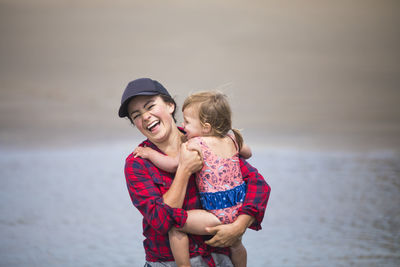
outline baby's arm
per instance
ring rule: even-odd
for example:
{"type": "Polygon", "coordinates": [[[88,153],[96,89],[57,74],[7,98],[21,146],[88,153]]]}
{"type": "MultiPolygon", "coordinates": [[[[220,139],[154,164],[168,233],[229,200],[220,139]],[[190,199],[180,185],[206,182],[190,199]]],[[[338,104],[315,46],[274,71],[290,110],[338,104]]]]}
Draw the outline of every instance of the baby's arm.
{"type": "Polygon", "coordinates": [[[249,146],[245,143],[243,143],[243,144],[239,152],[239,153],[243,158],[248,159],[252,156],[252,152],[249,146]]]}
{"type": "Polygon", "coordinates": [[[164,155],[153,149],[149,147],[137,147],[134,151],[133,153],[134,157],[139,157],[143,158],[148,159],[159,168],[165,171],[173,173],[176,172],[179,160],[179,159],[180,158],[176,157],[175,158],[170,156],[164,155]]]}

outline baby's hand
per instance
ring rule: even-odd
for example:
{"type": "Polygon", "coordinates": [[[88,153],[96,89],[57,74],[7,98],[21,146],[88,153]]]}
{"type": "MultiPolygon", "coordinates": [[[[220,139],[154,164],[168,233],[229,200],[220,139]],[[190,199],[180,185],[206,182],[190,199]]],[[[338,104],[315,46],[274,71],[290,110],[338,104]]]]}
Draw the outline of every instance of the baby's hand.
{"type": "Polygon", "coordinates": [[[136,157],[146,158],[144,159],[149,159],[150,154],[152,150],[151,148],[147,147],[138,147],[133,151],[133,155],[136,159],[136,157]]]}
{"type": "Polygon", "coordinates": [[[190,150],[194,150],[198,151],[201,157],[203,157],[202,152],[201,146],[200,145],[197,140],[196,140],[192,138],[187,141],[187,148],[190,150]]]}

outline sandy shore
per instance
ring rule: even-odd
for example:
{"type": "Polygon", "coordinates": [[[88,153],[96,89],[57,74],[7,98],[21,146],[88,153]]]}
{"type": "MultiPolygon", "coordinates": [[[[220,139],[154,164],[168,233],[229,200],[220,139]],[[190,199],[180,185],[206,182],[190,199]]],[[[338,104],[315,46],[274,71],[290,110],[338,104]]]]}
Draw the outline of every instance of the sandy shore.
{"type": "Polygon", "coordinates": [[[0,103],[0,145],[23,146],[71,145],[112,139],[125,140],[131,135],[125,122],[116,116],[122,90],[131,79],[148,76],[159,80],[170,90],[180,105],[190,92],[218,88],[227,93],[233,106],[235,126],[257,136],[266,135],[260,142],[272,145],[341,148],[356,147],[377,149],[399,147],[400,125],[399,98],[400,72],[398,48],[400,44],[398,5],[396,1],[324,1],[253,1],[251,5],[240,1],[146,1],[113,1],[113,5],[105,1],[13,1],[1,0],[0,5],[1,24],[0,103]]]}

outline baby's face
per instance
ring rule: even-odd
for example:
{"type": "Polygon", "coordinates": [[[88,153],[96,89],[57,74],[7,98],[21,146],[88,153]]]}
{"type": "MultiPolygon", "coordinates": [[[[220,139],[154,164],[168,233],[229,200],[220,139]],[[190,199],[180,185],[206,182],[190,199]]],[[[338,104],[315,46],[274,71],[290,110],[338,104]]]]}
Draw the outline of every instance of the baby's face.
{"type": "Polygon", "coordinates": [[[195,105],[191,105],[191,106],[186,107],[183,112],[183,119],[184,117],[183,127],[188,139],[199,136],[203,136],[203,126],[200,121],[198,113],[198,109],[195,105]]]}

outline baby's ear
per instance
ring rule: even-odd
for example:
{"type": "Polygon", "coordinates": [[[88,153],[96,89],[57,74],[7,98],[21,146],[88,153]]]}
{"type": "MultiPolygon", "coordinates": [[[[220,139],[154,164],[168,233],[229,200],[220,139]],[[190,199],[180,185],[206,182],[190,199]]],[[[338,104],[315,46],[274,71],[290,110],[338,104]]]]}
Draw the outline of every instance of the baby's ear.
{"type": "Polygon", "coordinates": [[[203,129],[203,134],[207,135],[211,133],[211,125],[209,123],[205,123],[204,122],[203,127],[202,131],[203,129]]]}

